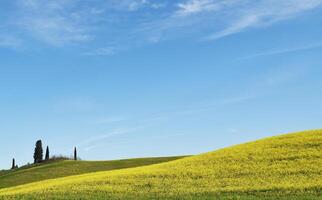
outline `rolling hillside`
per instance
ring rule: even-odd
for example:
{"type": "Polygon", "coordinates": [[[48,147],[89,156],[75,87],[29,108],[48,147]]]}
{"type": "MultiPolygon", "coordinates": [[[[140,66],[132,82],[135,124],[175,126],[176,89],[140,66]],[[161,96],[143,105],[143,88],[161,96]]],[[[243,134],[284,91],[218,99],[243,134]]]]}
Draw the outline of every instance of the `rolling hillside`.
{"type": "Polygon", "coordinates": [[[166,162],[178,159],[183,158],[183,156],[179,156],[175,157],[163,157],[147,158],[127,159],[123,160],[103,161],[60,161],[31,166],[12,171],[3,171],[0,175],[0,189],[3,188],[15,186],[38,181],[75,175],[94,172],[105,171],[119,169],[130,168],[166,162]]]}
{"type": "Polygon", "coordinates": [[[166,163],[136,168],[93,173],[51,180],[0,190],[0,199],[220,199],[321,199],[322,195],[322,130],[316,130],[278,136],[235,146],[204,154],[190,157],[166,163]]]}

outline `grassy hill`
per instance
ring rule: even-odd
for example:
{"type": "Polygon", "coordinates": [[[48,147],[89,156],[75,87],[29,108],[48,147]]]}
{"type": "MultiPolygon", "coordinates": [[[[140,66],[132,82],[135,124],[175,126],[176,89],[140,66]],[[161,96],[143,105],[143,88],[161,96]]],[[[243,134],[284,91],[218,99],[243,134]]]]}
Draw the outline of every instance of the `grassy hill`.
{"type": "Polygon", "coordinates": [[[38,181],[75,175],[94,172],[105,171],[119,169],[130,168],[149,165],[154,164],[171,161],[176,159],[183,158],[181,155],[176,157],[166,157],[144,158],[131,159],[108,161],[59,161],[37,165],[33,165],[25,167],[15,170],[2,171],[0,174],[0,189],[3,188],[15,186],[38,181]]]}
{"type": "Polygon", "coordinates": [[[165,163],[142,167],[87,174],[51,180],[0,190],[0,199],[129,199],[321,199],[322,195],[322,130],[316,130],[273,137],[228,148],[200,155],[165,163]]]}

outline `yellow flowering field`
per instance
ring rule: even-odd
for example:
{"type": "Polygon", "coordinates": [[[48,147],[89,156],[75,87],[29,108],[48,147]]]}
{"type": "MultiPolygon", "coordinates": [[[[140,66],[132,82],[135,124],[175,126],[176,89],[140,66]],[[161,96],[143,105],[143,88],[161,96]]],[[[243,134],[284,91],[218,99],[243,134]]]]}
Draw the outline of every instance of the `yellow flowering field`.
{"type": "Polygon", "coordinates": [[[141,167],[103,172],[99,172],[44,181],[0,190],[0,199],[322,199],[322,130],[315,130],[278,136],[235,146],[200,155],[185,158],[165,163],[141,167]]]}

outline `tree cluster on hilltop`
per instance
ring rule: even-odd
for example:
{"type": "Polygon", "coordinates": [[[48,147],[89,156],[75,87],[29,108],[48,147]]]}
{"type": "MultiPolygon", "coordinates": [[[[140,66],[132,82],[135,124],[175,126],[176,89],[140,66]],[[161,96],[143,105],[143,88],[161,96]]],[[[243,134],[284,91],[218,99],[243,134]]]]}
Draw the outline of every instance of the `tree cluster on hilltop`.
{"type": "MultiPolygon", "coordinates": [[[[37,140],[35,145],[33,157],[34,161],[34,164],[37,164],[45,162],[52,160],[71,160],[71,158],[65,156],[59,155],[61,156],[55,156],[55,155],[51,157],[50,156],[49,146],[46,147],[45,157],[44,158],[43,151],[44,153],[43,148],[42,142],[41,140],[37,140]]],[[[74,151],[73,157],[72,159],[76,161],[76,160],[80,159],[77,156],[77,149],[75,146],[74,151]]],[[[16,165],[16,161],[14,157],[12,160],[12,165],[11,169],[17,169],[18,167],[18,165],[16,165]]]]}

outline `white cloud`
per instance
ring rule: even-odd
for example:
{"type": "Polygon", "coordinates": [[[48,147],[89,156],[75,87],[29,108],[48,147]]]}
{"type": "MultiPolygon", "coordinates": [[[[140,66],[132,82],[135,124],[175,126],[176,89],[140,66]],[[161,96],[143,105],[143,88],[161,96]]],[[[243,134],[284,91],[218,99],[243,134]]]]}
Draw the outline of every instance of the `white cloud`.
{"type": "Polygon", "coordinates": [[[78,42],[82,42],[90,40],[91,36],[89,35],[81,28],[71,22],[69,22],[63,17],[59,17],[38,18],[26,20],[24,25],[26,29],[27,29],[36,37],[52,45],[58,45],[56,46],[62,45],[68,43],[78,42]]]}
{"type": "Polygon", "coordinates": [[[83,12],[82,10],[78,10],[75,6],[79,1],[63,0],[52,1],[48,0],[28,0],[26,1],[20,1],[19,7],[20,11],[19,13],[20,17],[19,22],[16,23],[22,28],[27,31],[38,40],[43,41],[51,45],[59,46],[68,43],[82,42],[87,41],[91,39],[91,35],[88,33],[86,21],[89,16],[90,10],[87,12],[83,12]]]}
{"type": "Polygon", "coordinates": [[[146,36],[148,42],[153,43],[175,38],[196,37],[200,37],[207,40],[214,40],[245,31],[251,28],[257,28],[265,26],[269,26],[281,21],[295,18],[308,11],[317,8],[322,5],[322,0],[261,0],[257,1],[249,0],[187,0],[180,3],[174,3],[174,8],[173,12],[168,14],[157,20],[154,20],[143,24],[139,24],[140,29],[146,36]]]}
{"type": "MultiPolygon", "coordinates": [[[[124,33],[117,33],[123,31],[129,31],[124,29],[119,30],[113,26],[120,26],[119,21],[124,13],[124,11],[129,12],[133,12],[145,8],[157,9],[161,8],[164,4],[158,4],[145,0],[112,0],[104,1],[98,0],[92,1],[86,0],[82,1],[78,0],[58,0],[54,1],[48,0],[18,0],[17,7],[17,16],[16,24],[30,35],[38,40],[54,46],[62,46],[66,44],[77,43],[84,43],[95,40],[103,31],[110,36],[106,37],[106,41],[111,41],[115,43],[118,37],[124,33]]],[[[93,55],[113,55],[118,49],[111,47],[103,47],[84,54],[93,55]]]]}
{"type": "Polygon", "coordinates": [[[241,32],[242,30],[251,26],[253,26],[259,22],[259,17],[255,15],[247,15],[235,22],[227,28],[216,33],[206,38],[212,40],[213,40],[221,38],[235,33],[241,32]]]}
{"type": "Polygon", "coordinates": [[[164,7],[167,5],[164,3],[152,3],[151,2],[150,7],[154,9],[159,9],[164,7]]]}
{"type": "Polygon", "coordinates": [[[187,2],[178,4],[179,9],[177,12],[177,14],[182,15],[188,15],[196,13],[198,13],[206,11],[214,11],[219,9],[220,8],[219,4],[217,4],[213,1],[215,0],[190,0],[187,2]]]}
{"type": "MultiPolygon", "coordinates": [[[[142,139],[139,139],[135,140],[131,139],[129,142],[129,140],[120,142],[109,142],[102,144],[92,144],[83,148],[85,152],[91,151],[96,149],[100,149],[104,148],[108,145],[109,147],[117,145],[117,146],[126,145],[130,143],[132,144],[138,142],[142,142],[142,139]]],[[[151,141],[158,140],[158,141],[167,139],[175,137],[182,137],[188,135],[183,133],[178,133],[178,134],[160,135],[153,135],[151,134],[148,139],[151,141]]]]}
{"type": "Polygon", "coordinates": [[[251,1],[244,1],[241,8],[236,7],[233,11],[235,16],[230,19],[232,22],[228,23],[228,26],[222,30],[218,31],[214,34],[213,34],[206,38],[212,40],[217,39],[243,31],[249,28],[257,27],[262,26],[271,25],[280,21],[293,18],[303,13],[303,12],[311,10],[322,5],[322,0],[286,0],[282,1],[276,0],[264,0],[262,1],[258,1],[255,3],[251,1]]]}
{"type": "MultiPolygon", "coordinates": [[[[160,42],[164,40],[189,37],[205,38],[210,40],[214,40],[244,31],[253,28],[272,25],[283,20],[291,19],[322,5],[322,0],[260,0],[256,1],[250,0],[192,0],[162,1],[161,3],[151,0],[56,0],[17,0],[17,8],[12,20],[16,22],[20,34],[27,39],[31,36],[41,42],[56,46],[62,46],[68,44],[75,44],[89,45],[83,49],[92,48],[85,55],[113,55],[121,50],[112,46],[123,47],[127,49],[144,45],[148,43],[160,42]],[[98,45],[103,43],[106,47],[98,45]]],[[[11,42],[1,42],[7,44],[11,42]]]]}
{"type": "Polygon", "coordinates": [[[111,1],[107,3],[110,4],[106,7],[111,7],[118,10],[128,11],[133,12],[133,11],[137,11],[144,8],[159,8],[162,4],[153,3],[152,1],[148,0],[109,0],[111,1]]]}
{"type": "Polygon", "coordinates": [[[143,6],[149,2],[146,0],[137,0],[139,1],[135,1],[129,2],[128,7],[129,10],[132,11],[138,10],[141,6],[143,6]]]}
{"type": "Polygon", "coordinates": [[[108,133],[99,135],[96,135],[92,137],[88,138],[85,140],[79,143],[77,146],[90,146],[95,143],[115,136],[122,135],[130,133],[135,132],[143,128],[145,128],[145,126],[137,126],[139,127],[122,128],[118,128],[108,133]]]}
{"type": "Polygon", "coordinates": [[[322,42],[317,42],[317,43],[301,46],[289,48],[280,49],[276,50],[267,51],[254,54],[247,56],[242,57],[239,59],[250,59],[258,57],[267,56],[277,55],[289,53],[301,51],[309,50],[322,47],[322,42]]]}
{"type": "MultiPolygon", "coordinates": [[[[117,122],[124,123],[125,121],[124,127],[118,128],[104,134],[98,134],[92,137],[90,137],[80,142],[77,146],[82,147],[85,151],[89,151],[93,149],[100,142],[110,138],[128,134],[134,133],[160,123],[165,120],[170,120],[177,117],[187,116],[191,115],[192,116],[198,113],[207,112],[213,109],[219,108],[223,106],[227,106],[242,103],[257,97],[255,96],[246,95],[244,96],[240,96],[218,100],[210,102],[201,102],[200,101],[201,105],[188,108],[180,110],[174,110],[167,112],[157,113],[141,116],[140,115],[128,118],[120,117],[112,117],[102,118],[94,121],[94,124],[99,124],[103,125],[117,122]],[[129,121],[135,122],[135,124],[141,124],[136,126],[127,126],[129,121]]],[[[175,134],[173,135],[164,135],[159,138],[164,137],[164,138],[185,135],[183,134],[175,134]]]]}

